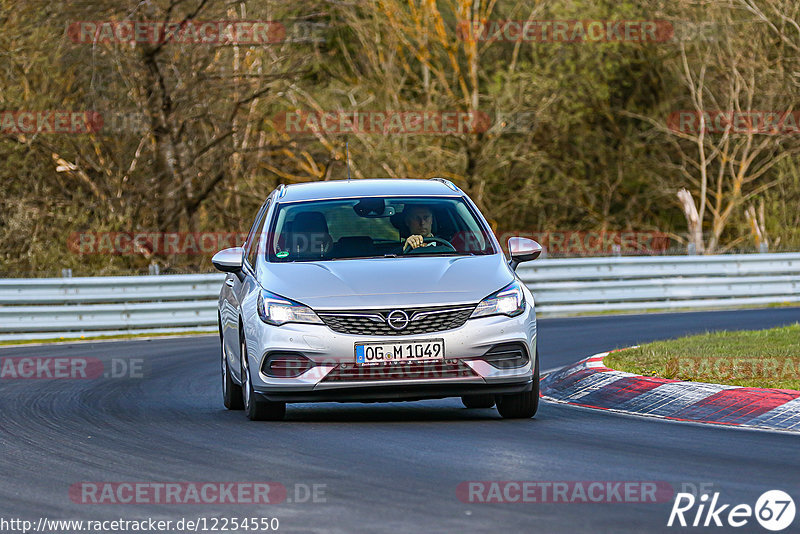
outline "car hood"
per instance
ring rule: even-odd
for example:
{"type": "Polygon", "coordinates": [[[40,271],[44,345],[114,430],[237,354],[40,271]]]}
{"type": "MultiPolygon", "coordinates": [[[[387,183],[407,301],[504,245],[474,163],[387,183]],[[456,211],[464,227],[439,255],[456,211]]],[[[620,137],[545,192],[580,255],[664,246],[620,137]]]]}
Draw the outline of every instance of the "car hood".
{"type": "Polygon", "coordinates": [[[476,303],[511,282],[515,277],[502,254],[480,256],[410,257],[357,259],[316,262],[270,263],[259,278],[262,286],[269,291],[317,309],[349,309],[430,306],[464,303],[476,303]]]}

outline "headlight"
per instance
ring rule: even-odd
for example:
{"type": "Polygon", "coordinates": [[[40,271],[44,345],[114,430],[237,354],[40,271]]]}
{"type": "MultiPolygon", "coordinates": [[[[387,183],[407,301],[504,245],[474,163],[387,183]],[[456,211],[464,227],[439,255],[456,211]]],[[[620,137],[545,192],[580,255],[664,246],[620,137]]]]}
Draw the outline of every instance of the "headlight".
{"type": "Polygon", "coordinates": [[[473,312],[470,318],[482,317],[496,315],[506,315],[510,317],[516,316],[520,314],[525,310],[526,302],[521,284],[516,280],[504,288],[481,301],[473,312]]]}
{"type": "Polygon", "coordinates": [[[289,322],[323,324],[322,320],[310,308],[279,296],[265,290],[261,290],[258,297],[257,307],[259,316],[263,322],[271,325],[278,326],[289,322]]]}

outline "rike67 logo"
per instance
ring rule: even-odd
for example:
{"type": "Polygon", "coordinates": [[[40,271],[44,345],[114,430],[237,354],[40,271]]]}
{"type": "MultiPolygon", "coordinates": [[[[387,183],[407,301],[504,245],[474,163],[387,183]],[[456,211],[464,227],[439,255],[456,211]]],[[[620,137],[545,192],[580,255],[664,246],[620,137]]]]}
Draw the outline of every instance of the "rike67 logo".
{"type": "Polygon", "coordinates": [[[747,525],[754,516],[757,522],[764,528],[771,531],[782,531],[791,525],[795,517],[796,509],[792,497],[782,490],[771,490],[762,494],[757,500],[753,508],[748,504],[720,504],[719,499],[720,493],[716,492],[710,497],[706,492],[697,498],[691,493],[677,493],[667,524],[670,528],[674,525],[683,527],[714,526],[721,527],[725,526],[737,528],[747,525]]]}

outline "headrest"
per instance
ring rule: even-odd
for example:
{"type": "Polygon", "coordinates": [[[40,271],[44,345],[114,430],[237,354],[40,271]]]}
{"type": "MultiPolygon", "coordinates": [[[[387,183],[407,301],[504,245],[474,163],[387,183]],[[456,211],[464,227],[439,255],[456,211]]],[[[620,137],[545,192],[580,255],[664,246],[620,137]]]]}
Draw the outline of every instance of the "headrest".
{"type": "Polygon", "coordinates": [[[298,213],[292,224],[291,231],[295,233],[316,233],[325,234],[329,233],[327,222],[323,214],[317,211],[311,211],[298,213]]]}
{"type": "Polygon", "coordinates": [[[397,212],[389,218],[391,224],[399,231],[401,236],[407,237],[409,231],[404,219],[405,219],[404,212],[397,212]]]}

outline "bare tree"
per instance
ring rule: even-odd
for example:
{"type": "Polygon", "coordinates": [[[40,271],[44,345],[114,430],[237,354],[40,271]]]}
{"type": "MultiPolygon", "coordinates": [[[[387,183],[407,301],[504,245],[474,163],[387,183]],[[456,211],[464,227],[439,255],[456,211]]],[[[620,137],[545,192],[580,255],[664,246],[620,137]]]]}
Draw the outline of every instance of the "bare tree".
{"type": "Polygon", "coordinates": [[[669,167],[677,170],[686,186],[678,196],[687,218],[691,242],[701,251],[711,254],[732,248],[746,239],[746,235],[722,240],[732,220],[744,217],[744,205],[778,183],[770,171],[781,161],[798,153],[800,145],[786,128],[792,126],[794,97],[789,84],[791,74],[786,70],[788,57],[784,51],[775,49],[766,24],[750,19],[742,20],[737,11],[719,3],[713,12],[717,30],[714,40],[678,43],[679,54],[669,66],[685,90],[685,98],[672,104],[689,104],[682,109],[672,109],[667,120],[639,116],[662,132],[679,157],[679,161],[669,167]],[[697,235],[698,223],[704,237],[697,235]]]}

